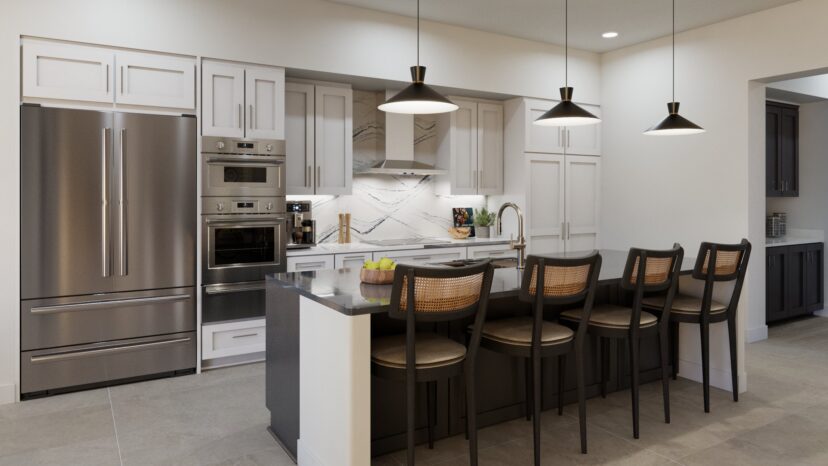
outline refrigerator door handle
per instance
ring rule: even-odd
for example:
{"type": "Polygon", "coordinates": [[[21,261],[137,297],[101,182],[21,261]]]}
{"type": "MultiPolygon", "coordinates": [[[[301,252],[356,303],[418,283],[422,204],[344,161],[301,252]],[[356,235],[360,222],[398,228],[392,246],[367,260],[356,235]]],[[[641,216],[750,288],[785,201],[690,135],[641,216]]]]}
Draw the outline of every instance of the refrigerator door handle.
{"type": "Polygon", "coordinates": [[[120,140],[119,153],[120,159],[119,182],[119,232],[120,236],[119,241],[119,276],[127,276],[128,272],[127,259],[127,243],[126,220],[126,189],[125,185],[126,173],[126,155],[125,148],[126,128],[120,129],[120,140]]]}
{"type": "Polygon", "coordinates": [[[111,276],[109,250],[109,239],[108,235],[109,231],[108,205],[109,191],[108,153],[107,147],[109,128],[102,128],[102,135],[101,162],[101,236],[102,276],[107,277],[111,276]]]}
{"type": "Polygon", "coordinates": [[[128,352],[155,347],[166,346],[189,342],[192,338],[187,337],[135,344],[109,347],[96,349],[59,353],[55,353],[36,356],[31,356],[29,361],[33,364],[52,362],[75,359],[99,356],[103,355],[128,352]]]}
{"type": "Polygon", "coordinates": [[[84,302],[68,304],[61,304],[37,307],[33,307],[30,311],[31,314],[36,315],[52,314],[79,311],[88,311],[121,307],[137,306],[151,304],[165,303],[190,300],[190,294],[173,294],[175,295],[158,296],[135,298],[130,298],[89,302],[84,302]]]}

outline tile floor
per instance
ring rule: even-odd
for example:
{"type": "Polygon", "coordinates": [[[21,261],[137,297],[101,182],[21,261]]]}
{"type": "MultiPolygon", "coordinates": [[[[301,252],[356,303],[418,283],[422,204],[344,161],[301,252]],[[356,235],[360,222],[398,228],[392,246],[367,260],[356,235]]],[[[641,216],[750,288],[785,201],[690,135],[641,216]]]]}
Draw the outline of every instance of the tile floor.
{"type": "MultiPolygon", "coordinates": [[[[660,384],[642,386],[641,409],[641,439],[632,440],[628,391],[588,401],[589,455],[579,455],[575,405],[568,406],[562,418],[549,411],[543,414],[544,464],[635,464],[639,465],[702,464],[755,465],[828,464],[828,326],[828,318],[807,318],[771,328],[769,340],[747,346],[749,392],[735,405],[727,392],[712,389],[712,414],[703,414],[700,385],[681,379],[671,384],[673,424],[665,425],[661,420],[660,384]]],[[[0,407],[0,465],[289,465],[293,464],[265,430],[269,417],[264,405],[264,365],[254,364],[188,376],[70,394],[0,407]]],[[[531,465],[531,423],[519,420],[480,430],[480,465],[531,465]]],[[[418,448],[417,464],[458,466],[467,462],[467,444],[461,436],[438,441],[434,450],[418,448]]],[[[404,454],[400,452],[374,459],[374,465],[404,465],[404,454]]]]}

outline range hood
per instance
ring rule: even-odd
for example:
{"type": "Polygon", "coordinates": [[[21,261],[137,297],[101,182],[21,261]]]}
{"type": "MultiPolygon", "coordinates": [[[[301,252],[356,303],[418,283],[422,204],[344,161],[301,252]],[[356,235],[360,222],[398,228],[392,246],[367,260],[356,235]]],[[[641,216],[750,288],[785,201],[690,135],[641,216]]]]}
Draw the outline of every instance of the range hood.
{"type": "Polygon", "coordinates": [[[397,90],[388,90],[384,92],[355,92],[354,113],[354,175],[428,176],[449,174],[447,170],[435,167],[437,146],[430,147],[428,142],[434,142],[434,138],[429,138],[429,132],[437,131],[439,115],[418,115],[416,123],[414,115],[386,113],[375,108],[387,98],[396,94],[397,90]]]}

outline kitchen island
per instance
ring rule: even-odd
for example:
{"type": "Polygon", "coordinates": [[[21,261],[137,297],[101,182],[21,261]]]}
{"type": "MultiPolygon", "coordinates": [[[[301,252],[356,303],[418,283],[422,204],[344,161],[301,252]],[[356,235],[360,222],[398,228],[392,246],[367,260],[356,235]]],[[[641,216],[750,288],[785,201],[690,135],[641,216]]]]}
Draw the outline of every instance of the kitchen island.
{"type": "MultiPolygon", "coordinates": [[[[371,377],[370,347],[372,337],[405,332],[404,322],[387,317],[392,286],[360,284],[359,269],[342,269],[321,271],[272,274],[267,277],[267,349],[266,402],[271,414],[270,432],[301,465],[370,465],[370,457],[405,448],[405,392],[403,383],[371,377]]],[[[520,360],[481,349],[478,359],[478,426],[483,427],[523,416],[525,412],[524,364],[520,360]]],[[[530,314],[529,306],[517,300],[523,270],[501,267],[494,272],[487,319],[530,314]]],[[[462,379],[438,382],[436,439],[464,433],[465,419],[462,379]]],[[[619,287],[628,252],[602,250],[603,261],[595,303],[629,303],[630,295],[619,287]]],[[[619,342],[610,346],[608,392],[623,389],[628,385],[626,346],[619,342]]],[[[586,389],[588,398],[601,393],[599,342],[593,338],[587,345],[586,389]]],[[[641,380],[645,382],[660,379],[658,343],[653,337],[641,343],[641,380]]],[[[543,361],[543,409],[553,408],[557,401],[557,358],[543,361]]],[[[576,402],[574,358],[567,358],[565,403],[576,402]]],[[[462,342],[467,323],[441,324],[438,330],[462,342]]],[[[425,393],[418,394],[418,442],[425,440],[425,393]]],[[[693,259],[685,258],[681,272],[692,270],[693,259]]],[[[548,320],[562,309],[549,309],[548,320]]],[[[549,256],[582,256],[584,252],[549,256]]]]}

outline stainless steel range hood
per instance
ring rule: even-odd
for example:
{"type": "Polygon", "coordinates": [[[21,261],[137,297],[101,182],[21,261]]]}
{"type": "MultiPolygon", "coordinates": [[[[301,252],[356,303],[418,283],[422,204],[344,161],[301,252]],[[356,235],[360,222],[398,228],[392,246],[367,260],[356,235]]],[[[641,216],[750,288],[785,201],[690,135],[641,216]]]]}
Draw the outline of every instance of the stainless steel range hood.
{"type": "Polygon", "coordinates": [[[448,170],[437,168],[429,161],[436,160],[436,153],[429,157],[416,157],[415,152],[415,123],[413,115],[386,113],[380,111],[370,112],[368,107],[384,101],[386,97],[396,94],[396,90],[388,90],[384,93],[361,93],[360,98],[365,102],[355,102],[354,122],[355,134],[366,134],[359,128],[365,128],[377,136],[373,140],[377,145],[374,149],[371,157],[366,160],[359,160],[359,151],[355,150],[354,163],[354,175],[381,175],[414,176],[444,175],[448,174],[448,170]],[[377,132],[377,128],[384,132],[384,142],[377,132]],[[363,107],[361,111],[356,110],[358,106],[363,107]],[[358,119],[368,119],[365,121],[355,121],[358,119]]]}

